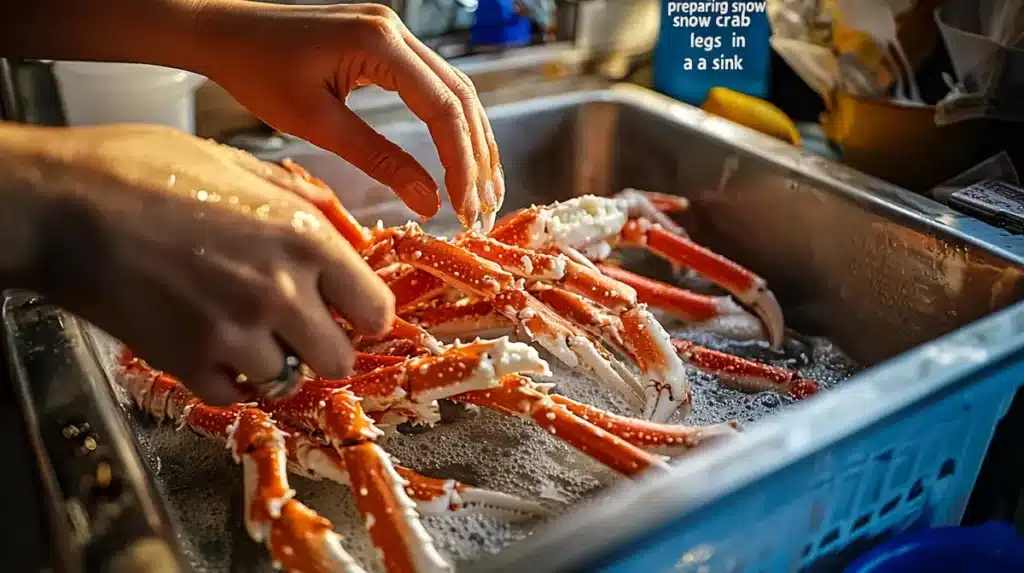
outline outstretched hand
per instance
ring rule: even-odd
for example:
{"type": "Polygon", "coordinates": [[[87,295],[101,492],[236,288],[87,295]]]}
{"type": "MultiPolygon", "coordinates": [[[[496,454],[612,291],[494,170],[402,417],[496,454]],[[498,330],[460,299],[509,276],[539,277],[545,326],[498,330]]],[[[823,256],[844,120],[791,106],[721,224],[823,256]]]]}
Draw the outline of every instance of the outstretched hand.
{"type": "Polygon", "coordinates": [[[370,127],[344,104],[347,96],[356,87],[372,83],[397,93],[413,113],[426,123],[445,171],[445,185],[451,202],[463,225],[471,227],[479,216],[488,231],[504,197],[503,173],[490,125],[471,80],[418,40],[390,8],[377,4],[314,6],[285,6],[255,3],[216,2],[201,10],[199,24],[202,36],[216,43],[205,74],[225,88],[252,113],[276,129],[297,135],[342,157],[378,181],[394,190],[411,209],[425,218],[436,214],[441,204],[436,185],[428,172],[409,154],[370,127]]]}
{"type": "Polygon", "coordinates": [[[301,197],[303,181],[278,166],[266,163],[240,151],[162,127],[120,125],[44,131],[32,139],[43,157],[41,172],[48,201],[43,227],[54,230],[47,235],[39,290],[126,343],[153,365],[176,375],[205,400],[218,405],[243,400],[246,393],[235,383],[240,373],[253,383],[272,380],[282,372],[286,353],[293,351],[318,374],[331,377],[347,376],[354,360],[353,348],[327,308],[331,305],[359,331],[378,335],[390,328],[395,302],[389,289],[315,207],[301,197]]]}

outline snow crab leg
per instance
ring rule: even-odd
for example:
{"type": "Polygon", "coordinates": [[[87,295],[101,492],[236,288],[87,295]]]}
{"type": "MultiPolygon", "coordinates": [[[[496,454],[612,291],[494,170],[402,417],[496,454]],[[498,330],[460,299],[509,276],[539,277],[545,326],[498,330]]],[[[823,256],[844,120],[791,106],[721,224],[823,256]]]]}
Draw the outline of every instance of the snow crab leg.
{"type": "Polygon", "coordinates": [[[516,375],[509,375],[501,378],[494,388],[474,391],[452,396],[454,400],[492,409],[502,413],[531,420],[541,428],[610,468],[629,477],[653,469],[663,470],[667,468],[664,460],[595,425],[576,415],[541,391],[529,379],[516,375]]]}
{"type": "Polygon", "coordinates": [[[795,371],[745,359],[701,346],[687,340],[673,339],[672,344],[685,362],[745,391],[757,392],[770,390],[789,395],[796,399],[804,399],[817,393],[818,385],[814,381],[803,378],[795,371]]]}
{"type": "MultiPolygon", "coordinates": [[[[404,491],[416,504],[421,515],[441,515],[480,514],[518,520],[529,519],[550,514],[549,510],[539,503],[496,491],[471,486],[454,480],[431,478],[399,465],[394,465],[394,469],[405,482],[404,491]]],[[[335,449],[329,447],[298,430],[286,431],[285,440],[289,456],[289,469],[292,473],[317,481],[325,479],[352,487],[345,462],[335,449]]]]}
{"type": "MultiPolygon", "coordinates": [[[[687,340],[671,338],[670,345],[684,364],[715,376],[725,383],[746,391],[757,392],[769,390],[801,399],[814,395],[818,389],[816,382],[801,377],[796,371],[778,367],[707,348],[687,340]]],[[[632,356],[633,350],[626,337],[630,329],[641,329],[635,315],[626,314],[616,317],[578,294],[549,285],[537,284],[530,289],[531,294],[548,306],[620,352],[632,356]]],[[[467,303],[460,302],[436,305],[425,311],[410,314],[410,319],[430,330],[452,336],[471,336],[480,325],[486,325],[494,331],[512,326],[493,310],[471,302],[467,303]]],[[[633,357],[638,363],[643,359],[633,357]]]]}
{"type": "MultiPolygon", "coordinates": [[[[635,293],[630,287],[563,257],[532,253],[485,238],[482,245],[468,232],[451,243],[428,236],[413,222],[401,227],[369,229],[361,226],[342,206],[336,195],[293,162],[284,162],[285,167],[314,183],[322,193],[311,199],[367,259],[389,268],[397,262],[405,263],[416,270],[403,274],[391,269],[384,274],[394,277],[389,284],[396,296],[396,305],[400,310],[411,304],[432,298],[451,286],[464,293],[492,303],[496,310],[515,323],[519,330],[541,345],[570,367],[584,367],[607,384],[629,389],[645,399],[645,417],[664,422],[676,409],[689,407],[691,395],[685,371],[669,345],[667,335],[655,340],[651,338],[664,332],[644,309],[635,310],[649,330],[634,329],[629,333],[643,338],[634,342],[634,356],[654,351],[639,364],[647,379],[642,384],[613,356],[587,334],[549,310],[525,291],[521,275],[526,275],[531,279],[559,279],[569,287],[588,292],[590,296],[620,312],[635,307],[635,293]],[[485,256],[493,247],[495,256],[485,256]]],[[[652,207],[650,216],[658,216],[659,212],[652,207]]]]}
{"type": "MultiPolygon", "coordinates": [[[[452,400],[489,408],[503,413],[531,419],[547,430],[548,422],[558,421],[563,430],[556,428],[552,433],[591,455],[597,445],[588,438],[578,443],[572,436],[587,434],[578,428],[582,422],[588,422],[597,427],[590,429],[595,437],[605,439],[599,429],[639,448],[658,453],[679,455],[706,441],[734,434],[739,430],[734,422],[706,427],[695,427],[656,423],[617,415],[580,403],[559,395],[548,395],[551,385],[535,383],[518,374],[506,374],[488,388],[445,396],[452,400]],[[547,399],[564,407],[578,420],[566,420],[561,412],[551,413],[552,405],[547,399]],[[537,415],[547,420],[538,420],[537,415]]],[[[345,380],[323,381],[326,385],[341,386],[346,384],[358,396],[363,397],[362,387],[376,388],[380,378],[395,380],[392,375],[371,370],[364,375],[345,380]]],[[[405,360],[399,357],[365,355],[360,357],[368,367],[378,362],[385,369],[400,365],[403,372],[416,372],[422,363],[422,359],[405,360]]],[[[611,452],[621,457],[620,445],[614,442],[608,446],[611,452]]],[[[646,459],[645,466],[658,465],[655,460],[642,456],[646,459]]],[[[395,390],[384,390],[381,386],[376,393],[389,395],[395,390]]],[[[375,402],[364,400],[372,414],[375,402]]],[[[625,454],[636,456],[635,450],[626,449],[625,454]]],[[[421,421],[430,424],[435,423],[437,418],[421,421]]],[[[390,387],[396,388],[402,383],[396,382],[390,387]]]]}
{"type": "MultiPolygon", "coordinates": [[[[636,328],[626,328],[622,334],[632,350],[628,355],[635,359],[645,378],[641,386],[645,401],[645,417],[664,422],[676,409],[689,407],[691,396],[685,370],[670,346],[667,333],[643,306],[638,306],[632,288],[564,257],[533,252],[481,237],[465,236],[457,246],[422,235],[420,260],[434,256],[422,254],[437,252],[439,262],[460,270],[449,270],[444,279],[456,284],[461,280],[467,283],[459,289],[477,296],[490,298],[498,311],[527,329],[527,333],[569,366],[575,366],[573,356],[588,358],[582,362],[604,380],[631,379],[621,370],[608,370],[607,366],[618,367],[617,361],[588,338],[570,334],[573,329],[572,322],[564,320],[524,290],[525,282],[518,283],[518,288],[492,293],[478,287],[479,280],[467,279],[474,271],[473,262],[484,260],[504,276],[517,275],[520,280],[555,281],[596,301],[613,312],[620,313],[636,328]],[[538,324],[538,317],[546,324],[538,324]]],[[[397,245],[399,260],[414,263],[417,259],[409,260],[404,245],[397,245]]],[[[440,274],[436,263],[434,267],[421,267],[428,272],[440,274]]]]}
{"type": "Polygon", "coordinates": [[[662,309],[690,322],[703,322],[724,316],[740,315],[745,313],[744,309],[727,296],[714,296],[700,294],[633,273],[622,268],[606,264],[597,264],[598,269],[605,275],[632,287],[636,292],[638,300],[653,307],[662,309]]]}
{"type": "MultiPolygon", "coordinates": [[[[524,290],[524,282],[492,261],[481,258],[459,246],[426,235],[418,226],[409,225],[400,228],[391,229],[388,233],[398,260],[465,293],[490,303],[494,309],[517,325],[518,329],[570,367],[584,367],[604,382],[614,387],[630,389],[642,397],[645,389],[619,361],[588,335],[551,311],[524,290]]],[[[654,395],[658,402],[652,402],[650,395],[646,408],[650,415],[662,421],[681,406],[687,406],[689,394],[684,376],[668,380],[656,380],[656,384],[663,384],[654,395]]]]}
{"type": "Polygon", "coordinates": [[[502,338],[489,341],[477,340],[471,343],[451,345],[441,355],[425,355],[397,361],[349,378],[336,380],[317,378],[308,381],[293,398],[267,402],[264,407],[282,418],[307,430],[324,430],[328,440],[335,439],[329,428],[332,396],[337,392],[349,393],[358,398],[361,407],[377,418],[380,423],[396,425],[407,421],[430,424],[440,421],[436,400],[468,391],[491,388],[501,376],[512,373],[549,374],[548,366],[531,346],[502,338]]]}
{"type": "Polygon", "coordinates": [[[350,436],[335,436],[333,418],[352,415],[338,409],[333,403],[339,395],[356,397],[361,405],[383,425],[407,422],[433,424],[439,421],[436,399],[448,398],[490,408],[500,412],[529,418],[573,446],[612,468],[627,475],[633,475],[654,467],[665,467],[662,460],[611,434],[606,433],[558,407],[531,381],[520,374],[526,372],[538,374],[549,373],[547,366],[531,346],[500,339],[453,346],[440,356],[425,355],[382,367],[352,378],[338,380],[314,379],[307,382],[295,397],[262,405],[269,411],[288,422],[310,431],[323,431],[327,442],[333,445],[350,440],[350,436]]]}
{"type": "MultiPolygon", "coordinates": [[[[174,378],[155,370],[126,352],[122,358],[121,379],[140,408],[160,421],[168,419],[208,437],[224,441],[237,462],[243,465],[246,528],[252,539],[266,544],[274,563],[288,571],[333,572],[355,573],[364,571],[341,546],[341,537],[333,531],[330,522],[296,500],[287,480],[288,452],[285,434],[267,412],[249,405],[237,404],[223,409],[205,405],[174,378]]],[[[343,460],[368,531],[375,545],[381,549],[386,564],[391,571],[449,571],[450,567],[437,551],[420,523],[412,502],[403,489],[404,481],[395,471],[386,453],[373,443],[363,440],[349,443],[336,449],[343,460]]],[[[363,437],[366,420],[363,415],[360,428],[349,434],[363,437]]],[[[359,418],[358,404],[353,403],[353,418],[359,418]]]]}
{"type": "Polygon", "coordinates": [[[705,276],[728,291],[757,315],[765,326],[769,341],[775,347],[780,347],[785,333],[781,308],[762,277],[724,257],[692,241],[642,193],[632,192],[614,197],[580,196],[567,201],[525,209],[506,219],[490,233],[490,237],[504,243],[534,250],[552,249],[581,251],[594,261],[609,258],[615,244],[643,248],[675,264],[686,266],[705,276]]]}

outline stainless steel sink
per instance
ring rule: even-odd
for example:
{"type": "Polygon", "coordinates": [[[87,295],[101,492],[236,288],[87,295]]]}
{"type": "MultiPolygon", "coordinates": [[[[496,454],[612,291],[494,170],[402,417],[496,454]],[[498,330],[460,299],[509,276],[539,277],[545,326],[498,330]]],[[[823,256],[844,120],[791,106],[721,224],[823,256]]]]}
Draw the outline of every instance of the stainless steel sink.
{"type": "MultiPolygon", "coordinates": [[[[484,95],[507,177],[505,211],[589,193],[610,194],[627,187],[680,194],[693,200],[693,208],[683,222],[698,240],[764,275],[784,306],[788,323],[804,333],[828,336],[864,365],[872,365],[1017,301],[1022,293],[1020,257],[997,248],[1013,240],[1002,232],[961,216],[939,204],[636,86],[576,81],[529,86],[484,95]],[[983,239],[991,248],[975,247],[983,239]]],[[[385,188],[330,153],[303,143],[266,158],[292,157],[336,189],[350,209],[367,222],[380,218],[387,224],[401,223],[413,215],[385,188]]],[[[402,108],[365,116],[368,121],[420,161],[439,182],[443,174],[427,130],[402,108]]],[[[457,224],[447,204],[439,216],[425,225],[440,233],[449,233],[457,224]]]]}
{"type": "MultiPolygon", "coordinates": [[[[618,482],[591,501],[576,506],[497,555],[460,566],[460,571],[678,571],[784,573],[804,569],[836,551],[911,525],[955,525],[963,511],[994,428],[1024,376],[1024,305],[1020,304],[1024,239],[963,217],[935,203],[640,88],[573,80],[559,83],[529,84],[484,95],[502,153],[507,180],[506,210],[587,193],[608,194],[627,186],[685,195],[694,203],[684,222],[698,240],[765,275],[782,302],[788,323],[801,332],[829,337],[867,369],[826,392],[752,423],[741,437],[683,459],[668,474],[618,482]]],[[[97,348],[90,349],[84,323],[36,297],[24,295],[4,300],[4,326],[19,387],[41,391],[38,404],[27,407],[37,433],[61,438],[68,403],[79,413],[95,412],[90,422],[118,446],[117,466],[130,480],[136,512],[116,514],[148,520],[151,531],[127,519],[125,527],[151,540],[155,534],[184,557],[186,546],[248,563],[239,570],[261,570],[247,562],[263,553],[244,539],[238,514],[218,513],[218,500],[239,499],[237,471],[225,457],[224,473],[195,474],[194,461],[140,447],[143,429],[112,414],[117,406],[97,348]],[[165,455],[189,486],[164,489],[164,505],[187,517],[176,524],[158,510],[155,493],[169,476],[151,461],[165,455]],[[214,530],[203,528],[194,508],[236,524],[223,545],[186,545],[185,538],[209,542],[214,530]],[[188,497],[198,490],[218,493],[213,497],[188,497]]],[[[411,216],[390,193],[333,155],[302,142],[266,159],[290,155],[330,183],[361,218],[399,224],[411,216]]],[[[442,173],[425,127],[401,109],[384,109],[365,118],[421,161],[439,181],[442,173]]],[[[40,444],[39,454],[62,462],[54,467],[76,477],[81,461],[40,444]]],[[[447,210],[426,225],[441,234],[455,230],[454,216],[447,210]]],[[[58,493],[77,501],[77,477],[58,493]]]]}

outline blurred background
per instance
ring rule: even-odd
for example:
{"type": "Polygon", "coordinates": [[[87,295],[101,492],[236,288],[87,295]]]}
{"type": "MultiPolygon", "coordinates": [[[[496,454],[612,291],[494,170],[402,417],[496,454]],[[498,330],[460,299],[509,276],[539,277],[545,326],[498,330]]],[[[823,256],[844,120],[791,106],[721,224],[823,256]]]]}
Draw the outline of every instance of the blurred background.
{"type": "MultiPolygon", "coordinates": [[[[770,0],[746,32],[748,43],[744,71],[717,76],[682,71],[682,59],[696,55],[685,32],[663,22],[661,0],[388,0],[410,29],[430,46],[471,75],[482,93],[514,82],[518,84],[589,74],[639,84],[780,137],[921,194],[998,154],[991,166],[1020,165],[1023,144],[1008,135],[1022,117],[1021,0],[952,1],[928,0],[770,0]],[[714,85],[740,95],[719,90],[712,102],[706,97],[714,85]]],[[[0,64],[0,79],[9,116],[45,124],[100,122],[123,117],[175,124],[201,135],[248,145],[274,145],[265,129],[221,89],[189,74],[142,66],[10,61],[0,64]]],[[[355,109],[371,109],[394,104],[394,99],[372,87],[356,91],[350,102],[355,109]]],[[[284,3],[329,3],[321,0],[280,1],[284,3]]]]}

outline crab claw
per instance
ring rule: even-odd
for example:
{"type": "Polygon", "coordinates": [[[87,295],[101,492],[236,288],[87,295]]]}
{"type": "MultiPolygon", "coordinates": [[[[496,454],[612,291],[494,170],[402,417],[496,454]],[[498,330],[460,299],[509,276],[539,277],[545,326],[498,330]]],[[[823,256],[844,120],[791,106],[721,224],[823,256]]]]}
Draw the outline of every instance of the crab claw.
{"type": "Polygon", "coordinates": [[[644,388],[646,400],[644,418],[663,423],[678,409],[687,414],[692,404],[692,392],[686,370],[672,346],[670,337],[661,325],[642,306],[626,312],[620,317],[624,336],[637,363],[647,378],[644,388]]]}
{"type": "Polygon", "coordinates": [[[768,289],[766,280],[727,258],[704,247],[683,236],[673,233],[661,226],[642,219],[628,221],[621,234],[622,239],[625,244],[644,248],[671,262],[688,267],[709,279],[729,292],[759,317],[766,331],[767,338],[773,348],[780,348],[784,340],[784,322],[781,308],[772,292],[768,289]]]}
{"type": "Polygon", "coordinates": [[[549,515],[550,511],[539,503],[496,491],[473,487],[450,479],[440,479],[424,476],[402,466],[395,466],[396,470],[407,483],[405,489],[410,498],[417,502],[418,508],[424,515],[453,515],[465,513],[473,513],[494,516],[512,520],[525,520],[549,515]]]}
{"type": "Polygon", "coordinates": [[[782,347],[785,335],[785,326],[781,307],[772,291],[768,290],[766,286],[762,284],[754,295],[743,302],[758,316],[765,328],[770,345],[777,350],[782,347]]]}

